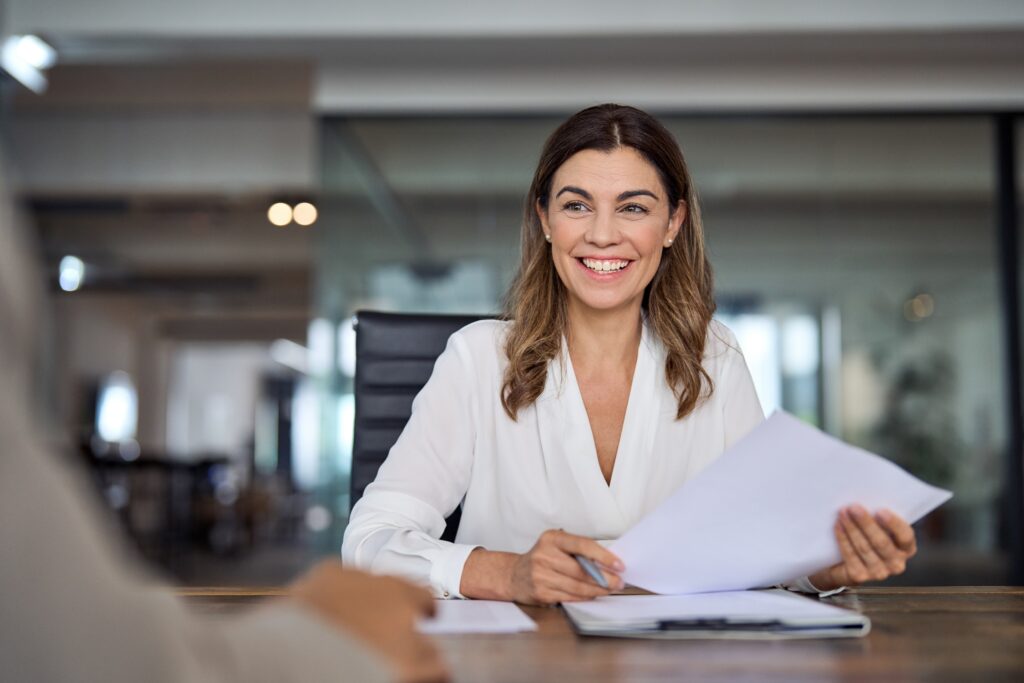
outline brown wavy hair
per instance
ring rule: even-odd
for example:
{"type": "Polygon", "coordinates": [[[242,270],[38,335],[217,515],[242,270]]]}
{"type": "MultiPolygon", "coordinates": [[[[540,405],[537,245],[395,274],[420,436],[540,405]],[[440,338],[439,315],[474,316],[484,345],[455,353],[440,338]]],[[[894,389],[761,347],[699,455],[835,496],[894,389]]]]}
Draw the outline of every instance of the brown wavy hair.
{"type": "Polygon", "coordinates": [[[715,309],[712,269],[707,259],[698,197],[678,143],[669,131],[652,116],[636,108],[608,103],[581,110],[562,123],[546,141],[524,206],[520,266],[506,297],[503,317],[511,322],[504,349],[509,362],[500,394],[506,413],[515,421],[519,410],[532,404],[544,390],[549,362],[559,354],[567,323],[566,292],[554,266],[536,208],[547,209],[554,172],[571,157],[582,150],[610,151],[624,146],[636,150],[657,170],[673,212],[683,200],[689,212],[675,241],[663,250],[660,266],[644,293],[642,305],[651,330],[667,351],[664,377],[678,399],[677,420],[689,415],[713,390],[712,381],[702,364],[708,327],[715,309]]]}

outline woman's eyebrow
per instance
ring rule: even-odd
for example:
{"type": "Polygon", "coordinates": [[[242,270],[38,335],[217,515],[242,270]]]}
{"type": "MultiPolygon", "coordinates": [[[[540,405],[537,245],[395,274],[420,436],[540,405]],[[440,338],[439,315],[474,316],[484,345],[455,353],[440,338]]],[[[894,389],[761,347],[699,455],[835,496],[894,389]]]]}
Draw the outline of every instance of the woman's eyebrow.
{"type": "Polygon", "coordinates": [[[626,199],[638,196],[648,196],[658,202],[658,197],[651,191],[643,189],[634,190],[626,191],[618,195],[617,200],[622,201],[626,199]]]}
{"type": "MultiPolygon", "coordinates": [[[[617,197],[617,201],[623,201],[630,198],[640,196],[648,196],[658,202],[658,196],[649,190],[643,189],[637,189],[622,192],[617,197]]],[[[576,186],[567,185],[560,189],[556,195],[556,198],[562,194],[568,192],[577,194],[588,200],[593,200],[593,196],[585,190],[576,186]]]]}
{"type": "Polygon", "coordinates": [[[556,198],[562,194],[568,192],[574,193],[579,195],[583,197],[588,200],[593,200],[592,195],[587,191],[575,186],[567,185],[562,188],[556,195],[556,198]]]}

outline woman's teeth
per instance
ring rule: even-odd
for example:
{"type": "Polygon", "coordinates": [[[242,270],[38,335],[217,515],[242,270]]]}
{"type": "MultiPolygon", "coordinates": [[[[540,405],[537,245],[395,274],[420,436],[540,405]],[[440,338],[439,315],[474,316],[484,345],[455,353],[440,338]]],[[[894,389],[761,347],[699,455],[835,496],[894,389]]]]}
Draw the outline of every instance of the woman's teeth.
{"type": "Polygon", "coordinates": [[[599,272],[611,272],[620,270],[626,267],[631,262],[624,260],[600,260],[583,258],[581,260],[585,266],[592,270],[599,272]]]}

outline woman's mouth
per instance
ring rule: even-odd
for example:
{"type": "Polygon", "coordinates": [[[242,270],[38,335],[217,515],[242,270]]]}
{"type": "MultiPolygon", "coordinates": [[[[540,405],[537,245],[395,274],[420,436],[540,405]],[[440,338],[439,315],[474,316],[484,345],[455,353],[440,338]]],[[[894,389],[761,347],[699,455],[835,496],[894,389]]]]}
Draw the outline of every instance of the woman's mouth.
{"type": "Polygon", "coordinates": [[[614,279],[629,269],[633,261],[625,259],[598,259],[585,257],[575,259],[582,269],[590,276],[600,280],[605,280],[614,279]]]}

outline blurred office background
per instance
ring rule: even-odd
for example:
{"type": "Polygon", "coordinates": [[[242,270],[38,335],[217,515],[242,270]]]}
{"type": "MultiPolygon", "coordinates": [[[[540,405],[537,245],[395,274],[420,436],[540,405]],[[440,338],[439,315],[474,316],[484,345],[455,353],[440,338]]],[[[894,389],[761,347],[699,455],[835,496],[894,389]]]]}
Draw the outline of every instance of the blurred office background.
{"type": "Polygon", "coordinates": [[[98,494],[152,565],[183,584],[279,583],[321,555],[337,554],[347,517],[355,309],[494,313],[517,262],[521,204],[543,141],[562,118],[585,105],[614,100],[648,108],[676,133],[699,186],[716,279],[720,315],[739,335],[766,411],[782,407],[955,493],[955,498],[919,526],[922,550],[901,583],[982,584],[1022,581],[1018,221],[1024,96],[1024,4],[1017,2],[641,2],[506,3],[276,2],[0,0],[3,171],[0,209],[27,237],[48,297],[41,306],[37,405],[64,457],[85,464],[98,494]],[[20,66],[40,66],[48,86],[20,66]]]}

